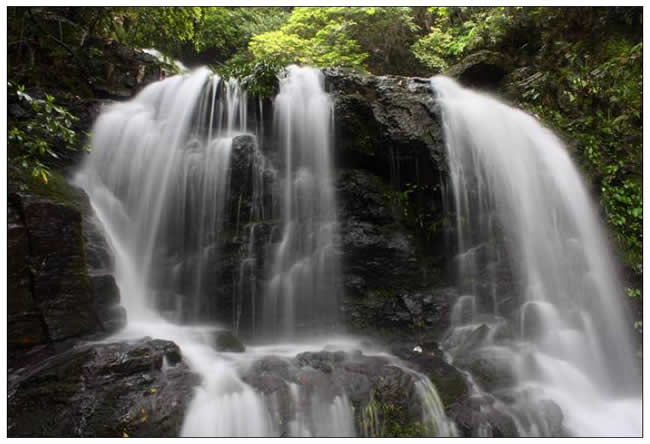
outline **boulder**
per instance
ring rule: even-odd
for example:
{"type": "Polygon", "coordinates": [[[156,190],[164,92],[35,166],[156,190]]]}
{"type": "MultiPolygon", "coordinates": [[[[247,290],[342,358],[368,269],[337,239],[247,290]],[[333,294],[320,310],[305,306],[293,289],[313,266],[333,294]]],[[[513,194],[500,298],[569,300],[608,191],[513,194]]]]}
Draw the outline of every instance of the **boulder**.
{"type": "Polygon", "coordinates": [[[132,343],[83,344],[49,358],[29,369],[24,369],[9,376],[8,391],[8,436],[13,437],[175,437],[179,435],[185,412],[199,378],[191,372],[183,361],[177,345],[172,342],[145,338],[132,343]],[[162,367],[165,358],[170,366],[162,367]]]}

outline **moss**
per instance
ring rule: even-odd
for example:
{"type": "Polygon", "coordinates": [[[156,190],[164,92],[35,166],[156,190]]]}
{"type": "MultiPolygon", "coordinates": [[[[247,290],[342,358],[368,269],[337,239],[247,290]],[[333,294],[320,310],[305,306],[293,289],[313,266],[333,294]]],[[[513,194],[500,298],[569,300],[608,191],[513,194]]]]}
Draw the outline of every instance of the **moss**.
{"type": "Polygon", "coordinates": [[[12,166],[8,166],[8,178],[10,182],[15,181],[20,191],[29,193],[39,197],[45,198],[74,209],[82,213],[87,213],[90,209],[90,204],[84,192],[80,189],[71,185],[64,179],[62,175],[55,171],[50,171],[50,175],[46,184],[40,177],[33,177],[28,171],[23,168],[12,166]]]}
{"type": "Polygon", "coordinates": [[[418,421],[404,421],[399,413],[398,414],[391,404],[387,405],[384,405],[384,415],[385,429],[384,436],[387,437],[405,438],[414,437],[424,437],[425,433],[424,426],[418,421]]]}
{"type": "Polygon", "coordinates": [[[409,419],[407,412],[406,406],[402,406],[389,402],[382,402],[380,407],[382,412],[383,432],[383,437],[421,437],[425,436],[425,431],[423,426],[420,422],[409,419]]]}
{"type": "Polygon", "coordinates": [[[409,417],[408,409],[408,405],[396,403],[384,398],[380,391],[373,390],[370,395],[370,399],[366,405],[360,411],[357,418],[362,436],[378,438],[385,437],[422,437],[426,436],[424,425],[420,422],[409,417]]]}

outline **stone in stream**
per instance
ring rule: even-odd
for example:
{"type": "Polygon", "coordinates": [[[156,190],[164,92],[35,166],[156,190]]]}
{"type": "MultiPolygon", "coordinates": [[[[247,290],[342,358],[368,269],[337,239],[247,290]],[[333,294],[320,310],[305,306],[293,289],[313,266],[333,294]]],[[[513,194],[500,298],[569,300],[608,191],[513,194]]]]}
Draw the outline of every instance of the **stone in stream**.
{"type": "Polygon", "coordinates": [[[193,394],[193,389],[199,382],[199,377],[188,369],[177,345],[169,341],[145,338],[131,343],[116,343],[82,344],[45,360],[34,366],[11,374],[8,383],[8,436],[13,437],[29,436],[50,437],[171,437],[179,435],[186,408],[193,394]],[[163,368],[165,358],[170,367],[163,368]]]}

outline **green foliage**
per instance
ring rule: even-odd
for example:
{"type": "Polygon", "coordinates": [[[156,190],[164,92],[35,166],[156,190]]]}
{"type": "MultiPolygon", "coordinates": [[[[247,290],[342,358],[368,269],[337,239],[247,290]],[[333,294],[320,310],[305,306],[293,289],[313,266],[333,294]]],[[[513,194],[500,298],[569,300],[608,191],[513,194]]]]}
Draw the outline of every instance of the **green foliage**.
{"type": "Polygon", "coordinates": [[[367,56],[356,41],[349,37],[350,28],[356,25],[354,17],[360,8],[296,8],[292,13],[287,23],[278,30],[267,32],[253,37],[249,45],[249,49],[256,60],[277,60],[286,65],[291,63],[306,64],[319,67],[327,66],[365,69],[363,62],[367,56]]]}
{"type": "Polygon", "coordinates": [[[59,158],[53,147],[56,144],[61,144],[65,149],[76,150],[77,134],[72,128],[72,122],[79,120],[64,107],[56,104],[54,96],[46,95],[44,100],[33,98],[25,92],[24,86],[18,86],[8,81],[8,96],[17,96],[20,101],[26,103],[31,109],[31,114],[28,119],[17,122],[9,122],[8,136],[9,154],[13,162],[30,171],[32,176],[39,178],[46,183],[51,174],[47,166],[42,163],[45,157],[59,158]]]}
{"type": "Polygon", "coordinates": [[[527,101],[535,112],[574,141],[584,167],[593,181],[599,184],[601,201],[607,215],[607,220],[614,230],[617,241],[623,251],[626,264],[637,273],[642,273],[643,216],[642,181],[642,83],[641,66],[642,43],[630,44],[617,39],[603,46],[606,50],[601,54],[591,54],[585,51],[580,42],[572,44],[558,41],[557,46],[562,49],[565,66],[547,75],[543,84],[529,89],[521,95],[527,101]]]}
{"type": "Polygon", "coordinates": [[[286,66],[281,60],[276,60],[272,58],[256,61],[246,54],[238,54],[233,57],[225,64],[217,68],[216,71],[225,78],[235,78],[240,79],[242,85],[251,96],[260,97],[271,97],[277,93],[278,83],[278,77],[282,75],[286,66]]]}
{"type": "Polygon", "coordinates": [[[506,13],[506,8],[500,7],[485,8],[451,7],[430,7],[429,11],[434,19],[427,35],[418,40],[412,45],[411,50],[417,59],[436,72],[444,71],[450,63],[454,63],[469,52],[480,47],[499,45],[506,35],[508,27],[512,20],[510,15],[506,13]]]}
{"type": "Polygon", "coordinates": [[[393,438],[423,437],[427,435],[424,425],[417,421],[409,421],[407,413],[405,408],[382,398],[382,394],[373,389],[370,395],[370,399],[366,405],[361,411],[359,416],[359,420],[363,435],[367,437],[378,438],[386,437],[393,438]]]}
{"type": "Polygon", "coordinates": [[[429,10],[433,17],[433,24],[430,29],[428,34],[414,43],[411,48],[416,58],[429,67],[439,72],[447,68],[449,59],[457,59],[458,56],[462,55],[465,49],[471,41],[471,34],[476,24],[472,21],[464,21],[457,26],[453,26],[450,17],[449,7],[431,7],[429,10]]]}
{"type": "Polygon", "coordinates": [[[8,31],[10,48],[16,60],[34,60],[45,55],[59,61],[72,58],[77,67],[82,69],[88,58],[99,56],[93,42],[100,40],[105,42],[114,41],[135,48],[155,48],[168,57],[193,60],[196,56],[202,55],[204,59],[211,58],[214,63],[222,63],[238,53],[245,52],[250,38],[254,35],[278,28],[285,22],[288,15],[286,8],[235,7],[123,7],[45,8],[35,7],[21,8],[11,7],[8,12],[10,17],[8,31]]]}
{"type": "Polygon", "coordinates": [[[322,8],[305,7],[294,9],[288,19],[287,23],[278,29],[254,36],[249,45],[249,49],[256,60],[280,59],[286,64],[294,63],[307,64],[318,67],[344,67],[366,72],[370,66],[376,69],[384,68],[397,62],[399,58],[412,57],[408,51],[408,47],[414,40],[419,27],[415,22],[413,8],[403,7],[380,8],[376,7],[336,7],[322,8]]]}
{"type": "Polygon", "coordinates": [[[125,8],[119,12],[124,31],[123,36],[124,42],[132,46],[144,48],[155,48],[164,53],[175,55],[182,49],[184,44],[190,44],[197,51],[201,46],[201,42],[197,35],[197,25],[202,18],[201,8],[195,7],[155,7],[151,8],[125,8]]]}
{"type": "Polygon", "coordinates": [[[196,26],[196,34],[195,43],[197,52],[211,51],[224,61],[234,55],[244,53],[248,43],[252,36],[277,28],[285,22],[288,15],[282,8],[238,7],[207,7],[201,8],[202,16],[196,26]]]}

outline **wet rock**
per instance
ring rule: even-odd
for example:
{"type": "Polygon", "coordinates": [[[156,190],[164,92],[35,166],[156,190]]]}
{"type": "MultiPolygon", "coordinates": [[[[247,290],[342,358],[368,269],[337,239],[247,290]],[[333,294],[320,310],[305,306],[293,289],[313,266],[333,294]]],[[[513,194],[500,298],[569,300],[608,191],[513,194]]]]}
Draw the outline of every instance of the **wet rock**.
{"type": "Polygon", "coordinates": [[[102,274],[98,275],[90,275],[90,280],[93,292],[93,298],[95,311],[106,333],[112,333],[124,327],[127,321],[127,315],[126,310],[123,306],[119,305],[120,299],[120,293],[113,275],[109,274],[102,274]]]}
{"type": "Polygon", "coordinates": [[[107,241],[105,232],[95,214],[88,211],[84,213],[82,227],[84,231],[85,247],[89,277],[93,295],[93,302],[94,308],[105,334],[111,334],[126,326],[127,318],[126,309],[120,305],[121,295],[113,274],[114,264],[114,253],[107,241]]]}
{"type": "Polygon", "coordinates": [[[300,367],[308,366],[326,373],[331,373],[335,364],[344,360],[346,355],[342,352],[335,352],[323,351],[318,353],[308,352],[302,353],[296,356],[296,359],[300,367]]]}
{"type": "Polygon", "coordinates": [[[46,356],[57,350],[68,348],[83,338],[96,337],[114,331],[125,324],[125,310],[119,306],[119,291],[108,271],[112,264],[109,256],[90,264],[88,258],[93,256],[93,246],[101,244],[107,255],[111,252],[92,221],[94,217],[87,197],[83,191],[70,185],[58,174],[53,172],[48,185],[32,178],[22,170],[11,168],[9,172],[8,191],[8,244],[9,260],[8,313],[10,368],[22,366],[36,354],[28,348],[45,345],[46,356]]]}
{"type": "Polygon", "coordinates": [[[25,348],[40,344],[46,344],[49,340],[47,330],[40,312],[34,302],[31,289],[31,278],[28,260],[29,249],[28,240],[28,233],[18,209],[10,198],[8,202],[7,223],[7,275],[8,343],[10,352],[15,348],[25,348]]]}
{"type": "Polygon", "coordinates": [[[229,215],[232,223],[238,227],[250,221],[255,220],[264,216],[263,211],[265,209],[270,212],[273,200],[273,185],[275,181],[274,171],[268,165],[263,154],[258,149],[256,136],[249,134],[245,134],[234,137],[232,143],[232,149],[231,166],[229,215]]]}
{"type": "Polygon", "coordinates": [[[92,332],[97,329],[98,323],[92,305],[92,295],[88,278],[82,239],[81,218],[80,212],[72,207],[49,200],[29,196],[22,199],[22,208],[29,237],[33,295],[35,303],[41,312],[48,329],[49,337],[55,341],[92,332]]]}
{"type": "Polygon", "coordinates": [[[436,388],[445,408],[448,412],[453,411],[456,405],[464,403],[469,396],[469,387],[462,373],[455,367],[447,363],[442,356],[442,352],[438,347],[431,344],[426,344],[422,352],[418,352],[407,346],[397,346],[392,349],[394,353],[414,368],[430,378],[436,388]]]}
{"type": "Polygon", "coordinates": [[[97,308],[97,314],[102,324],[105,333],[110,334],[118,331],[127,325],[127,313],[125,308],[120,305],[114,305],[114,306],[102,308],[97,308]]]}
{"type": "Polygon", "coordinates": [[[20,350],[48,343],[49,339],[46,326],[39,310],[23,311],[16,313],[9,313],[7,316],[7,332],[9,352],[10,357],[8,361],[13,361],[13,356],[19,348],[20,350]]]}
{"type": "Polygon", "coordinates": [[[397,155],[402,170],[411,177],[416,177],[418,170],[422,175],[435,176],[444,157],[439,111],[435,103],[428,79],[393,76],[375,76],[355,74],[335,69],[324,69],[326,87],[329,91],[335,105],[336,147],[342,160],[349,166],[366,168],[380,175],[388,176],[391,164],[397,155]]]}
{"type": "Polygon", "coordinates": [[[518,437],[519,434],[515,420],[512,414],[494,406],[494,400],[489,397],[473,397],[464,399],[462,402],[454,404],[448,411],[449,416],[455,421],[462,436],[467,437],[518,437]]]}
{"type": "Polygon", "coordinates": [[[79,345],[65,352],[46,359],[33,368],[23,370],[10,375],[8,387],[8,435],[14,437],[24,436],[89,437],[147,437],[178,436],[184,418],[185,410],[199,381],[198,377],[189,371],[187,366],[180,358],[180,349],[172,342],[145,338],[133,343],[91,344],[79,345]],[[163,371],[164,357],[174,366],[163,371]]]}
{"type": "Polygon", "coordinates": [[[342,169],[336,183],[339,199],[339,218],[341,225],[341,247],[346,295],[343,305],[343,310],[348,323],[359,329],[376,327],[389,328],[409,328],[416,321],[423,326],[444,329],[449,303],[445,295],[422,290],[437,283],[437,278],[418,256],[415,236],[394,215],[390,198],[390,189],[378,176],[363,170],[352,170],[342,169]]]}
{"type": "Polygon", "coordinates": [[[120,293],[113,275],[109,274],[102,274],[100,275],[96,275],[90,276],[90,280],[93,291],[95,303],[100,306],[110,306],[119,304],[120,300],[120,293]]]}
{"type": "Polygon", "coordinates": [[[490,351],[489,349],[481,349],[469,354],[465,354],[454,362],[456,365],[469,371],[482,389],[491,392],[495,390],[510,387],[515,383],[515,376],[511,367],[512,363],[508,362],[507,358],[490,351]]]}
{"type": "Polygon", "coordinates": [[[92,213],[84,213],[82,228],[85,236],[86,256],[87,263],[89,270],[92,274],[105,275],[111,274],[114,267],[114,252],[107,242],[104,230],[96,216],[92,213]]]}
{"type": "MultiPolygon", "coordinates": [[[[421,426],[421,401],[417,396],[415,387],[416,375],[396,362],[380,356],[367,356],[359,352],[351,353],[329,349],[317,352],[304,352],[291,359],[268,356],[256,361],[244,372],[243,379],[258,391],[279,400],[280,410],[269,414],[278,416],[281,426],[295,420],[297,411],[307,415],[315,402],[332,403],[337,396],[345,396],[353,406],[357,431],[365,436],[421,436],[424,431],[421,426]],[[377,421],[376,427],[367,427],[370,415],[377,421]]],[[[280,433],[289,433],[286,429],[280,433]]]]}
{"type": "Polygon", "coordinates": [[[232,142],[231,173],[231,200],[233,200],[231,214],[232,221],[236,221],[238,214],[241,216],[241,202],[243,199],[247,212],[241,220],[249,220],[248,216],[250,209],[253,187],[253,165],[257,142],[253,135],[241,135],[235,137],[232,142]]]}
{"type": "Polygon", "coordinates": [[[235,352],[240,353],[245,351],[245,347],[239,339],[235,335],[228,331],[221,331],[216,334],[215,343],[216,350],[222,352],[235,352]]]}

